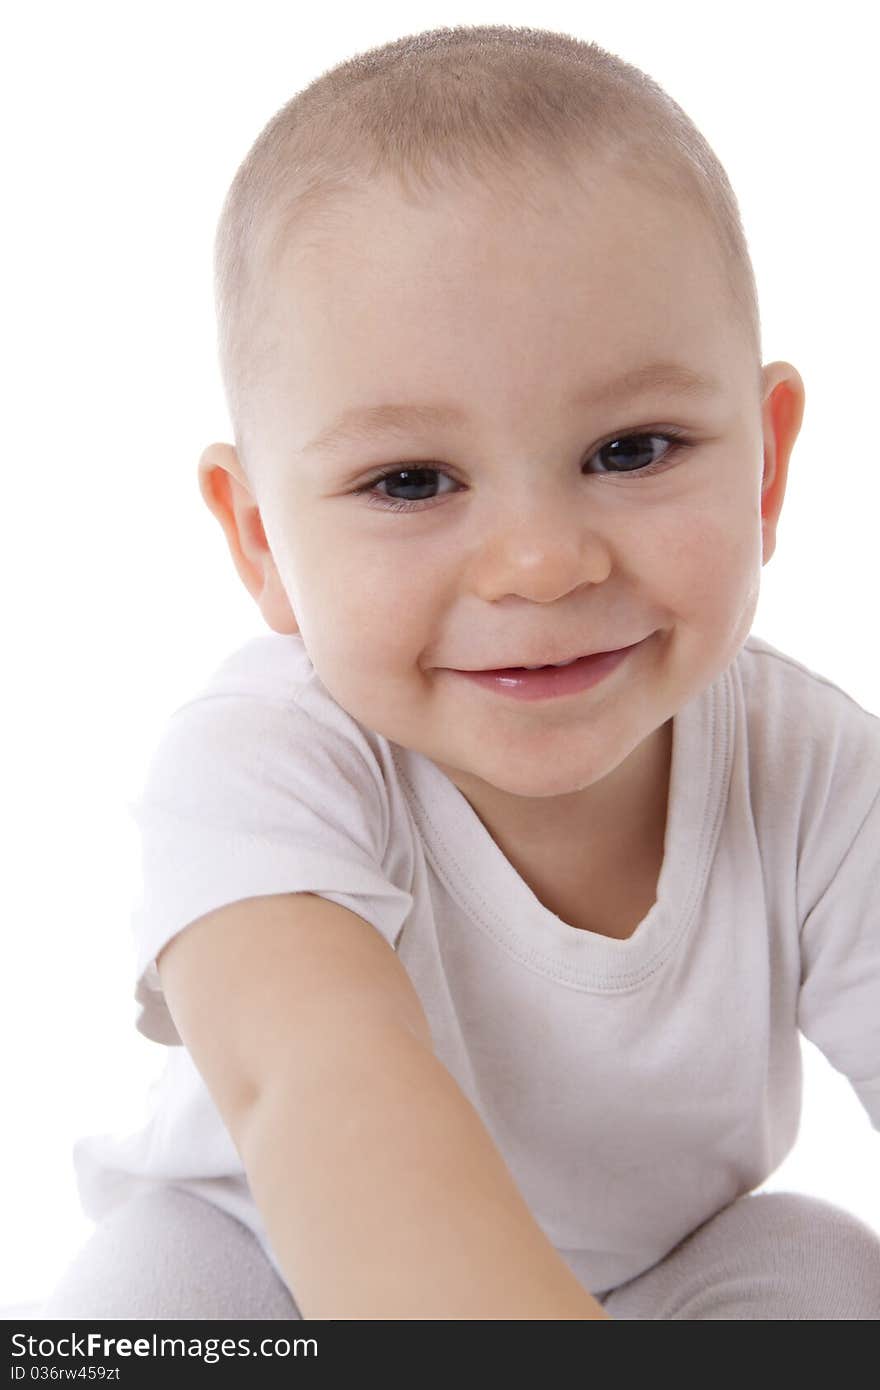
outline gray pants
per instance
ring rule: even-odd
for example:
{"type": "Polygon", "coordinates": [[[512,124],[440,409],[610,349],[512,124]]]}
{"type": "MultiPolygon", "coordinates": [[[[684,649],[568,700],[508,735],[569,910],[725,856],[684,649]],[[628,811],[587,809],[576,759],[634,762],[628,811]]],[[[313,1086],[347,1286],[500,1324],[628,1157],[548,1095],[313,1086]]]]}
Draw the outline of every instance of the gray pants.
{"type": "MultiPolygon", "coordinates": [[[[823,1200],[792,1193],[755,1193],[739,1198],[695,1230],[653,1267],[619,1287],[595,1295],[614,1319],[759,1320],[880,1320],[880,1236],[855,1216],[823,1200]]],[[[225,1320],[300,1319],[300,1311],[250,1231],[236,1219],[192,1194],[166,1185],[121,1205],[102,1220],[63,1276],[39,1315],[48,1319],[172,1319],[225,1320]]]]}

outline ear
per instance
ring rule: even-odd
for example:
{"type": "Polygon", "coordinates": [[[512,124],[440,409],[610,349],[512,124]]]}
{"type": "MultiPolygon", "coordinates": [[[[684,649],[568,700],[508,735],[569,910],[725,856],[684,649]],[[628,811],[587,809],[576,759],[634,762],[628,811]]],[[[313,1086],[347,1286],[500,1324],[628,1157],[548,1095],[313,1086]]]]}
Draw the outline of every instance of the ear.
{"type": "Polygon", "coordinates": [[[785,492],[790,455],[802,423],[805,399],[804,384],[798,371],[790,363],[779,361],[763,367],[763,395],[762,416],[764,461],[761,504],[762,532],[762,564],[766,564],[775,551],[777,526],[785,492]]]}
{"type": "Polygon", "coordinates": [[[200,490],[206,504],[222,526],[234,564],[242,581],[256,602],[267,624],[276,632],[287,634],[299,632],[299,628],[267,541],[258,506],[250,489],[234,447],[224,443],[215,443],[205,449],[199,460],[198,473],[200,490]]]}

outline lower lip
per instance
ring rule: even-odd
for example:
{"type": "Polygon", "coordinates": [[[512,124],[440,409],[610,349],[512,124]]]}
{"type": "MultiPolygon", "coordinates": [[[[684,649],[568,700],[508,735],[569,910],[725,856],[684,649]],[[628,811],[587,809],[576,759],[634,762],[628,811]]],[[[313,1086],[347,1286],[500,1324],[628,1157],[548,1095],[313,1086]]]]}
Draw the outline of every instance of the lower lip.
{"type": "Polygon", "coordinates": [[[584,657],[564,667],[551,667],[530,671],[520,668],[512,668],[490,671],[453,671],[453,673],[481,686],[521,700],[540,700],[569,695],[583,691],[597,684],[624,662],[627,656],[643,643],[639,642],[626,648],[584,657]]]}

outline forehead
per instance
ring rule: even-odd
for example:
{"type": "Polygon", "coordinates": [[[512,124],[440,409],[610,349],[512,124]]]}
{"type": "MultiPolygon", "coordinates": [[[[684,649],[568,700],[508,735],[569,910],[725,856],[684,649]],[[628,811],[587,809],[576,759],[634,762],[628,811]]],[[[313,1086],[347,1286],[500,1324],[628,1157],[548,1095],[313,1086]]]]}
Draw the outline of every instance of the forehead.
{"type": "Polygon", "coordinates": [[[429,294],[434,286],[444,294],[477,286],[488,293],[520,286],[522,293],[565,295],[571,288],[601,301],[603,288],[612,293],[627,283],[640,290],[673,282],[680,291],[707,289],[720,262],[720,242],[694,199],[653,186],[624,170],[598,166],[581,171],[577,180],[538,166],[532,176],[502,184],[463,179],[455,184],[450,181],[421,196],[406,192],[390,175],[375,177],[356,191],[334,196],[291,233],[279,227],[270,274],[283,303],[289,293],[310,298],[323,308],[330,297],[338,304],[341,289],[353,308],[367,303],[370,293],[429,294]]]}
{"type": "Polygon", "coordinates": [[[683,199],[662,195],[620,175],[601,173],[576,184],[542,170],[516,190],[474,185],[443,190],[421,199],[410,198],[386,178],[343,202],[315,236],[292,237],[282,248],[272,281],[272,370],[287,399],[310,400],[312,419],[323,423],[331,406],[391,399],[424,399],[427,380],[438,398],[489,390],[509,394],[508,406],[558,380],[561,398],[570,388],[624,373],[647,361],[672,358],[719,371],[735,345],[718,243],[700,210],[683,199]]]}

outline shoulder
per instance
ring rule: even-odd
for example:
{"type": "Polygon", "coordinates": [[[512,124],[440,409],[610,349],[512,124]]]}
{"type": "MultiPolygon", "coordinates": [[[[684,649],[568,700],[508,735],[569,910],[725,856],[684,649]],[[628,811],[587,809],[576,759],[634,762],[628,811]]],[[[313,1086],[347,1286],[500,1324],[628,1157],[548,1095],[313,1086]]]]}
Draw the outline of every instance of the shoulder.
{"type": "Polygon", "coordinates": [[[802,902],[812,902],[832,878],[851,846],[868,835],[880,808],[880,719],[828,677],[758,638],[750,636],[736,660],[734,673],[743,716],[740,726],[748,753],[747,772],[751,806],[757,819],[766,853],[779,836],[784,836],[798,859],[802,902]]]}
{"type": "Polygon", "coordinates": [[[176,933],[198,918],[242,899],[292,893],[322,894],[368,920],[393,946],[413,903],[409,888],[412,852],[394,802],[393,762],[385,740],[362,726],[336,703],[314,672],[300,640],[273,634],[252,640],[223,661],[195,695],[173,711],[156,746],[138,797],[128,805],[141,839],[142,893],[133,918],[137,947],[137,999],[146,1011],[137,1029],[161,1042],[174,1042],[155,965],[158,954],[176,933]]]}
{"type": "Polygon", "coordinates": [[[750,635],[740,652],[735,664],[739,678],[750,740],[762,746],[775,763],[783,758],[788,766],[811,765],[815,771],[834,769],[870,776],[873,771],[875,788],[880,778],[880,718],[826,675],[815,670],[761,638],[750,635]]]}
{"type": "Polygon", "coordinates": [[[243,782],[263,788],[268,795],[289,783],[324,785],[333,782],[377,800],[383,799],[389,770],[394,768],[386,740],[361,724],[334,700],[314,670],[300,636],[271,633],[253,638],[221,661],[200,688],[171,714],[154,749],[144,796],[164,784],[178,796],[189,795],[203,802],[210,787],[215,794],[243,791],[243,782]]]}

